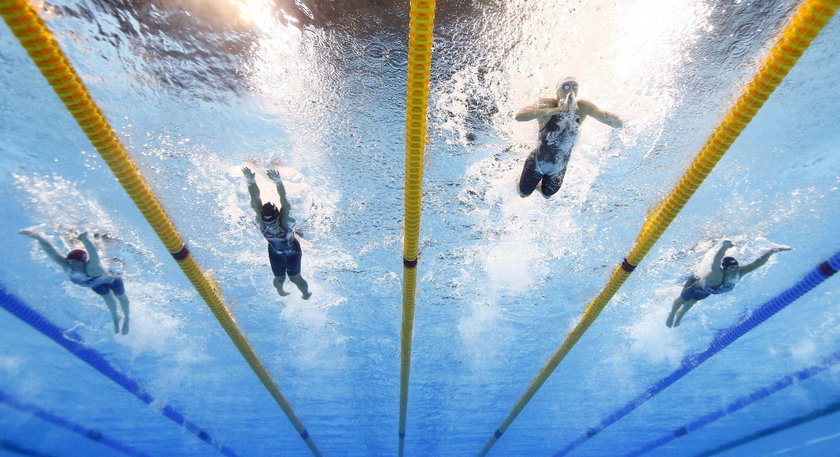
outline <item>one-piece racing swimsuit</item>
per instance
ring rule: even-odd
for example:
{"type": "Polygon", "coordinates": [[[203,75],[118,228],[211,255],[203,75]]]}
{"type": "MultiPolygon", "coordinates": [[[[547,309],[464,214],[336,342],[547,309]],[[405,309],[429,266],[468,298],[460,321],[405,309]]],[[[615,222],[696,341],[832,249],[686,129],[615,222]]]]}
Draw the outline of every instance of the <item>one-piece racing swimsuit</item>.
{"type": "Polygon", "coordinates": [[[109,291],[113,290],[116,295],[124,294],[124,285],[121,277],[113,271],[109,271],[100,276],[94,277],[89,276],[85,271],[80,271],[72,270],[69,266],[65,266],[65,270],[73,283],[81,286],[90,288],[99,295],[107,295],[109,291]]]}
{"type": "Polygon", "coordinates": [[[261,232],[268,242],[268,252],[272,269],[275,276],[284,276],[287,272],[289,276],[294,276],[300,274],[301,261],[302,253],[299,242],[294,235],[294,231],[290,228],[285,229],[281,227],[280,231],[276,233],[272,233],[270,229],[265,225],[261,223],[261,232]]]}
{"type": "Polygon", "coordinates": [[[709,286],[705,281],[693,276],[687,280],[681,293],[681,298],[686,301],[693,300],[702,300],[713,294],[721,294],[729,292],[734,289],[736,282],[729,284],[722,283],[717,286],[709,286]]]}
{"type": "Polygon", "coordinates": [[[525,163],[520,180],[520,191],[525,195],[530,195],[536,187],[540,180],[542,180],[541,190],[544,196],[554,195],[561,187],[572,150],[577,140],[580,118],[569,113],[562,113],[551,117],[539,134],[539,144],[531,153],[525,163]]]}

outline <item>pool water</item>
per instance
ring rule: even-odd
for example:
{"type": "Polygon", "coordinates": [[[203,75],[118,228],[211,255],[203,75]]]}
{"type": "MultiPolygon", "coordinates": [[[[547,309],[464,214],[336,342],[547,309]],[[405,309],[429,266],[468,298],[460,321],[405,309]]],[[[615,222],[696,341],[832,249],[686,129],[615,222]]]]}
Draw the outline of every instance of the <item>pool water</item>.
{"type": "MultiPolygon", "coordinates": [[[[214,279],[237,322],[324,456],[397,456],[398,451],[405,98],[409,7],[408,2],[223,0],[51,0],[33,2],[204,270],[214,279]],[[291,283],[286,298],[276,294],[262,236],[256,228],[242,171],[245,165],[255,170],[264,201],[278,201],[265,170],[277,169],[283,177],[303,252],[303,275],[314,295],[305,302],[291,283]]],[[[610,0],[533,2],[480,0],[472,2],[440,1],[436,8],[417,293],[405,451],[406,456],[476,456],[628,252],[649,212],[668,194],[732,104],[798,5],[795,1],[610,0]],[[536,122],[515,122],[514,114],[540,97],[551,97],[556,79],[576,75],[582,97],[626,121],[617,131],[590,118],[582,126],[562,188],[553,198],[520,197],[515,187],[525,159],[537,140],[536,122]]],[[[308,456],[309,449],[237,350],[5,24],[0,29],[0,226],[6,261],[0,264],[0,287],[56,327],[57,339],[93,358],[90,351],[148,396],[143,401],[22,320],[0,310],[0,455],[308,456]],[[88,230],[110,267],[122,273],[131,305],[131,332],[116,336],[101,298],[71,282],[30,239],[17,233],[26,227],[42,233],[62,249],[79,248],[76,235],[88,230]]],[[[833,18],[584,336],[490,451],[491,456],[554,456],[710,345],[722,330],[741,322],[840,250],[840,88],[840,20],[833,18]],[[741,282],[733,292],[700,301],[675,330],[664,326],[670,306],[685,280],[722,238],[734,242],[730,253],[747,263],[775,244],[791,246],[741,282]]],[[[840,278],[829,278],[636,409],[567,453],[571,456],[625,456],[667,436],[680,435],[645,454],[650,456],[693,457],[769,428],[780,431],[719,453],[723,456],[835,456],[840,443],[840,371],[831,357],[840,349],[840,278]],[[813,374],[768,393],[778,382],[809,368],[813,374]],[[689,425],[729,408],[731,412],[695,430],[689,425]],[[769,394],[737,410],[730,407],[758,392],[769,394]]]]}

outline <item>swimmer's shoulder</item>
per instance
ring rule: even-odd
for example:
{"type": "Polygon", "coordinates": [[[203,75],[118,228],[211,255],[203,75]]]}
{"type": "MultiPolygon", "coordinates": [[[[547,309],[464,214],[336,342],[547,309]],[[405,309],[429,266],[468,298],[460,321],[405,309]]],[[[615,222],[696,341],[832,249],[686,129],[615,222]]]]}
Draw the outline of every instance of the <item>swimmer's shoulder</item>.
{"type": "Polygon", "coordinates": [[[540,98],[535,102],[536,107],[541,108],[550,108],[557,107],[557,103],[556,99],[552,98],[540,98]]]}

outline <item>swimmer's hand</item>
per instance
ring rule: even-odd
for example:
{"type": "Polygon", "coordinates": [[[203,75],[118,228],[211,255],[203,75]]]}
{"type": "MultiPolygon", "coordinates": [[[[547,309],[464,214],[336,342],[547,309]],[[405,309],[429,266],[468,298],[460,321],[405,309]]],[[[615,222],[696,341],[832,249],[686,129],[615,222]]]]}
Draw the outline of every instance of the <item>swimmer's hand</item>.
{"type": "Polygon", "coordinates": [[[28,229],[20,229],[18,233],[29,237],[38,240],[42,239],[42,236],[28,229]]]}
{"type": "Polygon", "coordinates": [[[722,246],[724,249],[728,249],[734,246],[732,242],[731,241],[727,239],[722,241],[722,246]]]}
{"type": "Polygon", "coordinates": [[[252,170],[248,167],[243,167],[242,170],[243,174],[245,178],[248,183],[255,183],[255,173],[251,171],[252,170]]]}
{"type": "Polygon", "coordinates": [[[80,233],[77,237],[78,240],[83,241],[89,241],[88,235],[89,236],[87,231],[80,233]]]}
{"type": "Polygon", "coordinates": [[[775,253],[792,250],[792,248],[788,246],[784,245],[777,245],[770,249],[770,252],[775,253]]]}
{"type": "Polygon", "coordinates": [[[278,183],[282,183],[282,179],[280,176],[279,172],[276,170],[267,170],[267,175],[273,182],[278,183]]]}

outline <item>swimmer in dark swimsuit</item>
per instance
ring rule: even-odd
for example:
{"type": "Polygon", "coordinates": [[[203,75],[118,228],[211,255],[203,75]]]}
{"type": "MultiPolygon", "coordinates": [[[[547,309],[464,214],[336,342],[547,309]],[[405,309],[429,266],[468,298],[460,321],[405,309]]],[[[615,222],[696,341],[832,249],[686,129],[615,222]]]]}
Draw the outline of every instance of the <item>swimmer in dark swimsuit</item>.
{"type": "Polygon", "coordinates": [[[107,271],[102,267],[98,253],[89,238],[87,232],[81,233],[77,239],[83,244],[86,250],[77,249],[72,251],[65,256],[61,255],[56,247],[49,242],[45,237],[30,230],[20,230],[20,233],[28,236],[38,241],[43,251],[68,274],[70,280],[77,285],[90,288],[102,297],[111,314],[114,327],[114,333],[120,333],[119,316],[116,306],[117,301],[119,301],[123,316],[121,332],[124,336],[129,330],[129,302],[125,292],[123,280],[119,275],[111,271],[107,271]]]}
{"type": "Polygon", "coordinates": [[[295,237],[293,229],[294,219],[289,217],[290,205],[286,198],[286,192],[279,173],[275,170],[268,170],[267,174],[270,179],[275,182],[281,205],[280,210],[272,203],[261,204],[260,192],[255,180],[255,174],[246,166],[242,170],[247,182],[251,201],[251,207],[256,213],[259,229],[268,242],[268,254],[274,278],[273,283],[279,295],[283,296],[290,295],[282,288],[287,274],[289,280],[297,286],[304,300],[310,299],[311,293],[308,289],[308,283],[300,276],[302,252],[299,241],[295,237]]]}
{"type": "Polygon", "coordinates": [[[529,196],[542,180],[540,191],[546,198],[556,193],[561,187],[572,150],[577,140],[579,125],[589,116],[616,129],[623,126],[623,122],[614,114],[601,110],[590,101],[577,99],[578,84],[575,78],[568,77],[556,83],[556,98],[541,98],[534,104],[523,109],[517,113],[515,119],[521,122],[537,119],[539,123],[539,144],[530,154],[526,160],[519,182],[519,192],[523,198],[529,196]]]}
{"type": "Polygon", "coordinates": [[[711,263],[711,270],[701,277],[693,276],[687,280],[681,293],[675,300],[665,325],[671,327],[678,327],[683,316],[696,302],[714,294],[720,294],[732,291],[740,279],[764,265],[774,253],[792,249],[786,246],[779,246],[768,250],[753,262],[742,267],[734,257],[724,257],[725,252],[734,245],[728,240],[723,240],[711,263]]]}

